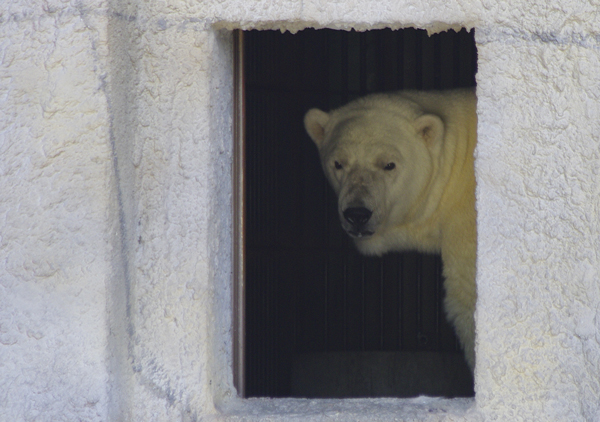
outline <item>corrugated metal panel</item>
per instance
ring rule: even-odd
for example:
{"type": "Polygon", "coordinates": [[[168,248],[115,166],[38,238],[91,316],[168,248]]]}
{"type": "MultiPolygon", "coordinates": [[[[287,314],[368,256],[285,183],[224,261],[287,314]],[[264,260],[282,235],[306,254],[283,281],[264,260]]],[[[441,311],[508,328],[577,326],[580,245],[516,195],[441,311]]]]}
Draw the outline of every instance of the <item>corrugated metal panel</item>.
{"type": "Polygon", "coordinates": [[[311,106],[330,110],[366,93],[402,89],[442,89],[475,85],[476,53],[473,33],[452,31],[428,37],[424,31],[408,29],[400,31],[383,30],[360,33],[328,30],[306,30],[294,35],[268,31],[245,32],[246,149],[246,396],[287,396],[291,394],[291,368],[295,356],[308,353],[344,351],[419,351],[458,352],[458,345],[451,326],[445,321],[442,305],[443,293],[440,257],[415,253],[390,254],[382,258],[370,258],[359,255],[340,226],[336,210],[336,199],[323,176],[316,149],[303,130],[303,115],[311,106]]]}

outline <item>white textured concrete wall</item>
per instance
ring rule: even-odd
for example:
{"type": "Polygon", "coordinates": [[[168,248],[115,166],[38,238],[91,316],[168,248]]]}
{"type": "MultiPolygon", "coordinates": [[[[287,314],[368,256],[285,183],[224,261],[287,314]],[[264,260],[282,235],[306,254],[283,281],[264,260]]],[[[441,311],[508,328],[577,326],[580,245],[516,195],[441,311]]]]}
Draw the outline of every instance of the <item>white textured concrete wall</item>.
{"type": "Polygon", "coordinates": [[[110,118],[103,81],[106,75],[107,48],[103,17],[93,13],[83,16],[75,9],[59,13],[34,14],[27,6],[10,3],[0,7],[0,147],[0,419],[8,421],[33,420],[106,420],[109,406],[109,376],[107,308],[107,289],[115,280],[115,268],[120,258],[118,243],[118,208],[114,200],[116,189],[110,142],[110,118]]]}
{"type": "Polygon", "coordinates": [[[478,404],[492,415],[513,420],[600,420],[600,142],[600,49],[594,38],[551,42],[526,34],[511,36],[509,44],[505,35],[480,31],[477,35],[480,68],[477,76],[479,96],[479,144],[477,152],[479,248],[478,273],[479,286],[478,335],[478,404]],[[520,405],[515,407],[516,396],[520,405]]]}
{"type": "Polygon", "coordinates": [[[0,380],[0,420],[99,420],[391,420],[471,421],[488,420],[600,420],[600,315],[600,146],[599,8],[595,1],[388,1],[263,0],[128,2],[19,0],[0,5],[0,380]],[[231,189],[232,117],[231,32],[234,27],[298,30],[307,26],[350,29],[415,26],[435,31],[459,26],[476,27],[479,56],[479,145],[477,151],[479,242],[478,271],[479,293],[476,401],[440,399],[328,401],[290,400],[240,400],[234,397],[231,370],[231,189]]]}
{"type": "Polygon", "coordinates": [[[110,107],[113,119],[113,131],[123,213],[123,232],[127,255],[128,337],[121,347],[128,347],[127,361],[133,378],[129,401],[121,404],[130,420],[170,420],[184,416],[193,420],[200,414],[214,412],[212,399],[232,395],[230,338],[231,316],[231,249],[232,69],[231,33],[224,31],[208,31],[194,19],[171,20],[167,17],[149,21],[124,10],[110,19],[109,42],[115,53],[111,60],[110,107]]]}

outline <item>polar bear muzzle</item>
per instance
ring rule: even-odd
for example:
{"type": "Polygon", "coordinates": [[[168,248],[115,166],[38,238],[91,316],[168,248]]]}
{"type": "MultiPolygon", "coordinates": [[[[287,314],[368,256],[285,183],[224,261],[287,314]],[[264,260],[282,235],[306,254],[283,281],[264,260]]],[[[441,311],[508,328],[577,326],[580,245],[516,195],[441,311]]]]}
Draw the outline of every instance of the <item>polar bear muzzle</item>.
{"type": "Polygon", "coordinates": [[[365,236],[369,236],[373,234],[373,232],[365,229],[366,225],[371,217],[372,211],[364,207],[350,207],[343,211],[343,217],[350,225],[347,231],[350,236],[359,238],[365,236]]]}

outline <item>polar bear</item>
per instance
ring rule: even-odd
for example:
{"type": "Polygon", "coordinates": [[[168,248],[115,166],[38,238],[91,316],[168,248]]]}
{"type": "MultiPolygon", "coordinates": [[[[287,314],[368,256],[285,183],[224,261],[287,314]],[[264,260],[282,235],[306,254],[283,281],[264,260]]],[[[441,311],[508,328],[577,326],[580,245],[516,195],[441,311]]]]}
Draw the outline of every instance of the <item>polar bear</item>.
{"type": "Polygon", "coordinates": [[[454,326],[471,370],[475,367],[474,341],[475,337],[474,314],[476,299],[475,273],[476,238],[475,184],[473,156],[476,139],[476,97],[473,88],[444,91],[406,91],[366,96],[328,113],[317,109],[308,110],[304,119],[305,129],[318,148],[323,169],[338,198],[338,211],[342,227],[353,239],[359,251],[367,255],[381,255],[389,251],[415,250],[442,254],[445,295],[444,305],[447,317],[454,326]]]}

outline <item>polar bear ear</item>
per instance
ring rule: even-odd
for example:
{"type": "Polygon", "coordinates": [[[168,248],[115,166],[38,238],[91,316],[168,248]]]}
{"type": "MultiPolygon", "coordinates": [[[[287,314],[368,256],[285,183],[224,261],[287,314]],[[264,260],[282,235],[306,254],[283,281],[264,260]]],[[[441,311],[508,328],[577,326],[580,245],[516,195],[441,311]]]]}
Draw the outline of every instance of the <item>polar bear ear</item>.
{"type": "Polygon", "coordinates": [[[444,135],[444,125],[442,121],[438,116],[432,114],[428,114],[420,117],[415,120],[415,127],[418,133],[429,147],[437,147],[441,142],[444,135]]]}
{"type": "Polygon", "coordinates": [[[314,108],[309,110],[306,114],[304,118],[304,122],[305,128],[311,138],[320,149],[323,142],[325,134],[325,126],[330,118],[329,114],[319,109],[314,108]]]}

